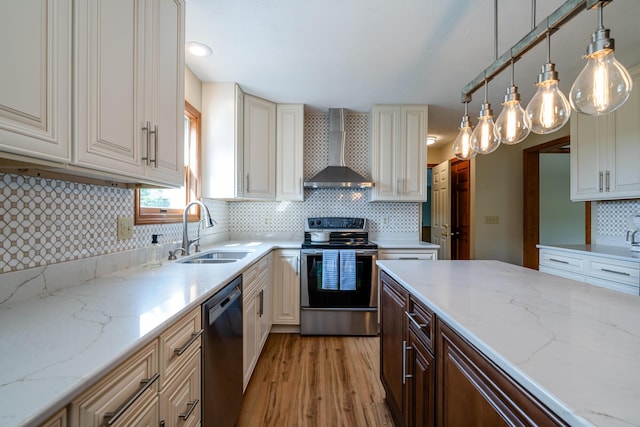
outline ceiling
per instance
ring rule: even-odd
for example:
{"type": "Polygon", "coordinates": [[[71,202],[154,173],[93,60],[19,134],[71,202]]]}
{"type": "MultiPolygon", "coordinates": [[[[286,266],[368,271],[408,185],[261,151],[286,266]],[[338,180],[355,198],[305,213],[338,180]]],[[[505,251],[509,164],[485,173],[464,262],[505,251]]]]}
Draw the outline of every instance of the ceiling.
{"type": "MultiPolygon", "coordinates": [[[[212,56],[201,58],[187,54],[186,64],[202,81],[238,82],[245,92],[281,103],[304,103],[308,111],[325,111],[331,107],[345,108],[355,112],[368,112],[373,104],[406,103],[429,103],[429,134],[439,137],[438,145],[450,143],[455,139],[462,114],[461,89],[494,61],[494,0],[331,0],[315,1],[289,0],[186,0],[186,40],[206,43],[213,51],[212,56]]],[[[591,34],[597,26],[597,12],[584,10],[551,37],[551,60],[556,63],[562,89],[567,95],[573,81],[584,65],[583,56],[591,34]]],[[[640,63],[640,33],[637,29],[640,7],[639,0],[615,0],[604,8],[604,24],[616,41],[616,56],[627,68],[640,63]]],[[[531,30],[533,3],[529,0],[498,0],[498,56],[502,54],[531,30]]],[[[541,66],[546,60],[546,43],[542,42],[515,64],[515,79],[525,106],[535,91],[534,83],[541,66]]],[[[511,74],[507,68],[489,84],[489,100],[497,117],[511,74]]],[[[536,0],[536,24],[563,4],[563,0],[536,0]]],[[[469,114],[474,125],[485,91],[479,89],[469,106],[469,114]]]]}

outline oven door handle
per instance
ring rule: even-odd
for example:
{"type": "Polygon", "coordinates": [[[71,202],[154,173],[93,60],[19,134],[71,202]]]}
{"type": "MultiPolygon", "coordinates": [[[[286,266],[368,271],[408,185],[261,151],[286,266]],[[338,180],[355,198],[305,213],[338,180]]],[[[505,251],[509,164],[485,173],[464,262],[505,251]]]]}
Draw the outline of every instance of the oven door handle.
{"type": "MultiPolygon", "coordinates": [[[[301,256],[308,255],[322,255],[323,251],[322,249],[305,249],[301,250],[301,256]]],[[[373,250],[365,249],[361,250],[355,249],[356,256],[357,255],[376,255],[377,257],[377,250],[373,250]]]]}

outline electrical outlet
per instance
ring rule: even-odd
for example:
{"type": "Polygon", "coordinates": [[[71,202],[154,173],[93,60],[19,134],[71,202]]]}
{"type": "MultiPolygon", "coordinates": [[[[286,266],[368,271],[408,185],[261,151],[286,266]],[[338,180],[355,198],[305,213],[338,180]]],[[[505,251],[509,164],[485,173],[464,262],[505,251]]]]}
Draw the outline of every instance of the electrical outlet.
{"type": "Polygon", "coordinates": [[[385,216],[382,219],[382,225],[384,226],[388,226],[389,224],[389,217],[385,216]]]}
{"type": "Polygon", "coordinates": [[[124,240],[133,238],[133,217],[118,217],[117,222],[117,240],[124,240]]]}
{"type": "Polygon", "coordinates": [[[485,216],[484,219],[484,224],[491,225],[495,225],[500,223],[499,220],[499,216],[485,216]]]}

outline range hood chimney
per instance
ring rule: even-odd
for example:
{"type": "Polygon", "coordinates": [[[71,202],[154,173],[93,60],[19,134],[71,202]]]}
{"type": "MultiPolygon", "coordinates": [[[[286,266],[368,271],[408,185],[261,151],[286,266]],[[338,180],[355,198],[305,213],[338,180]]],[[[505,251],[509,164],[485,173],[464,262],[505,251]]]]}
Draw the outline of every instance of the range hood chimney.
{"type": "Polygon", "coordinates": [[[309,188],[366,188],[373,187],[374,183],[351,169],[345,165],[344,158],[345,140],[346,134],[345,130],[346,113],[345,109],[329,109],[329,165],[324,169],[309,180],[304,182],[304,187],[309,188]]]}

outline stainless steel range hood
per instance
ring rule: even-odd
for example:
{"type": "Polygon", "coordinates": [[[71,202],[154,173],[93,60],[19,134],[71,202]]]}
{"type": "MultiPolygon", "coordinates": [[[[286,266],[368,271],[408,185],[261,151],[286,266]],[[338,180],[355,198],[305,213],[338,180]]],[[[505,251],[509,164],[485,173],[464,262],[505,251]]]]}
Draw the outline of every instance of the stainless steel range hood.
{"type": "Polygon", "coordinates": [[[373,187],[374,183],[346,166],[344,160],[344,153],[346,133],[345,130],[346,111],[343,109],[329,109],[329,165],[324,169],[309,180],[304,182],[304,187],[309,188],[366,188],[373,187]]]}

